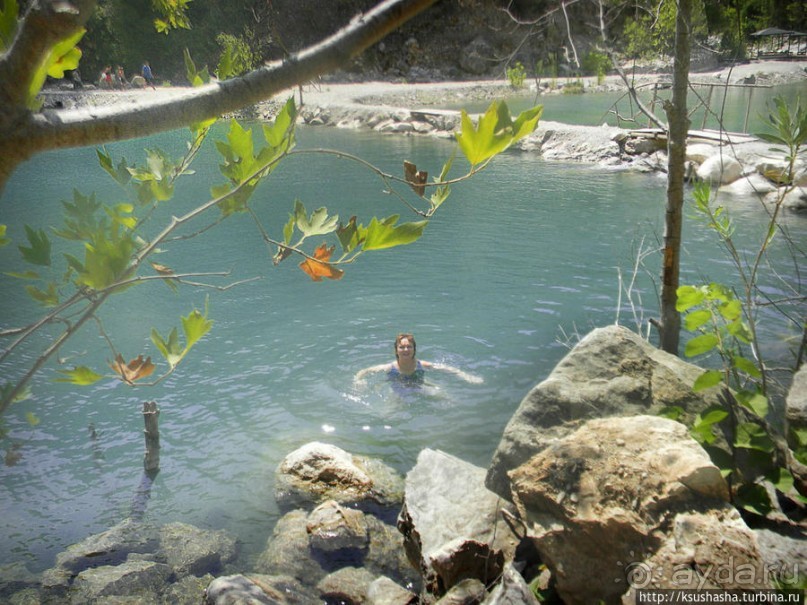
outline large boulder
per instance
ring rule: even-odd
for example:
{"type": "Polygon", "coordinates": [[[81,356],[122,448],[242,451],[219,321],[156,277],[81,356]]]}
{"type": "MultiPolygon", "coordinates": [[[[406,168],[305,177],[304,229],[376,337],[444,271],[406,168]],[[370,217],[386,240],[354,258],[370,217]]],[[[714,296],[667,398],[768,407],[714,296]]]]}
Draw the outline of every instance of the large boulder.
{"type": "Polygon", "coordinates": [[[406,553],[411,563],[420,571],[426,591],[434,596],[441,596],[462,580],[474,578],[488,585],[503,572],[505,563],[513,559],[518,540],[511,527],[504,519],[503,512],[512,510],[510,506],[484,487],[485,470],[437,450],[426,449],[420,452],[415,467],[407,474],[405,500],[398,522],[398,528],[404,536],[406,553]]]}
{"type": "Polygon", "coordinates": [[[279,506],[285,510],[299,507],[308,508],[328,500],[333,500],[344,505],[356,505],[366,509],[373,509],[397,506],[402,501],[403,479],[391,468],[376,460],[353,455],[333,445],[317,442],[313,442],[302,446],[285,457],[278,467],[276,474],[275,495],[279,506]]]}
{"type": "MultiPolygon", "coordinates": [[[[551,570],[557,591],[567,605],[615,601],[637,584],[636,565],[647,565],[653,572],[647,585],[656,588],[693,588],[693,584],[670,580],[681,565],[706,569],[710,566],[747,563],[760,573],[764,565],[753,534],[728,502],[728,488],[720,472],[682,424],[656,415],[594,419],[512,471],[512,490],[519,517],[527,524],[527,533],[547,567],[551,570]]],[[[728,580],[713,588],[744,588],[728,580]]],[[[760,582],[745,588],[769,587],[760,582]]]]}
{"type": "Polygon", "coordinates": [[[376,576],[384,575],[404,586],[420,587],[420,578],[407,559],[403,545],[403,538],[393,526],[370,514],[342,507],[333,502],[327,502],[310,513],[300,509],[291,511],[279,519],[265,548],[256,561],[255,570],[262,574],[287,576],[295,578],[308,588],[312,588],[328,575],[345,567],[364,567],[376,576]]]}
{"type": "Polygon", "coordinates": [[[124,596],[129,597],[141,597],[144,602],[158,602],[158,597],[163,590],[171,574],[171,569],[166,565],[150,561],[141,561],[133,560],[114,566],[102,566],[85,570],[78,574],[70,590],[70,603],[93,603],[104,597],[124,596]]]}
{"type": "Polygon", "coordinates": [[[237,554],[237,546],[235,538],[222,530],[217,531],[205,530],[186,524],[177,522],[167,524],[161,527],[159,533],[160,547],[159,551],[160,559],[165,561],[171,568],[178,578],[190,575],[201,576],[208,573],[216,574],[221,571],[224,565],[234,560],[237,554]]]}
{"type": "Polygon", "coordinates": [[[704,408],[718,403],[717,394],[710,390],[694,394],[692,386],[703,370],[656,348],[628,329],[616,325],[592,330],[554,369],[549,377],[529,392],[506,427],[489,469],[486,481],[488,488],[507,499],[511,499],[508,472],[516,468],[544,449],[578,428],[588,419],[615,416],[658,414],[664,407],[677,406],[685,411],[684,419],[690,420],[704,408]]]}
{"type": "Polygon", "coordinates": [[[698,168],[696,172],[699,179],[706,182],[716,185],[725,185],[731,183],[741,177],[743,173],[743,167],[741,163],[727,154],[716,154],[706,159],[698,168]]]}

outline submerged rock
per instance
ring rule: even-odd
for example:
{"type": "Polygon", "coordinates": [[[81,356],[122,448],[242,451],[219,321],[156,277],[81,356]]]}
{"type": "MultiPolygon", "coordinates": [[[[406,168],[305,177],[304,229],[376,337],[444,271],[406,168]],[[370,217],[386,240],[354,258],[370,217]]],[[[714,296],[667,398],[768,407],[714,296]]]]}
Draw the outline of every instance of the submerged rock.
{"type": "Polygon", "coordinates": [[[391,468],[376,460],[352,455],[336,446],[312,441],[286,456],[277,469],[275,488],[277,503],[283,509],[312,506],[330,499],[344,505],[361,505],[369,508],[398,506],[402,499],[403,479],[391,468]]]}

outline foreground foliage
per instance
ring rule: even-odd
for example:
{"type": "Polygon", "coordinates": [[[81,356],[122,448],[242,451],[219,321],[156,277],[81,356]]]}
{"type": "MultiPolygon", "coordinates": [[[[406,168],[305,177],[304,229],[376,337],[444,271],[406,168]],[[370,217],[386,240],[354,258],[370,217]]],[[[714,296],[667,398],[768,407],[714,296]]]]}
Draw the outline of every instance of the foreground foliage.
{"type": "MultiPolygon", "coordinates": [[[[689,357],[717,355],[720,367],[704,371],[694,385],[696,391],[714,387],[721,389],[721,404],[705,411],[696,418],[691,428],[692,436],[705,447],[729,481],[734,502],[743,509],[765,516],[778,505],[766,486],[771,486],[783,497],[805,502],[804,486],[793,480],[792,465],[807,463],[807,431],[795,428],[786,436],[770,424],[771,410],[770,399],[775,387],[771,369],[767,367],[758,332],[762,309],[774,309],[778,318],[790,325],[788,330],[796,335],[791,375],[804,361],[807,323],[804,313],[805,295],[783,281],[779,289],[783,295],[773,300],[761,285],[759,276],[766,268],[767,251],[775,237],[788,237],[779,221],[785,196],[793,190],[798,157],[803,156],[807,142],[807,110],[798,104],[792,110],[778,97],[767,120],[770,130],[757,136],[776,146],[770,150],[783,157],[785,167],[779,179],[784,185],[771,208],[763,238],[752,255],[742,251],[750,242],[738,242],[728,209],[714,202],[709,186],[702,184],[695,189],[695,211],[704,223],[718,236],[740,280],[739,292],[721,283],[681,286],[678,290],[677,310],[684,313],[684,328],[697,334],[686,343],[685,354],[689,357]]],[[[803,262],[804,250],[791,242],[794,263],[803,262]]],[[[672,416],[680,416],[681,410],[671,410],[672,416]]],[[[776,270],[764,271],[776,276],[776,270]]]]}

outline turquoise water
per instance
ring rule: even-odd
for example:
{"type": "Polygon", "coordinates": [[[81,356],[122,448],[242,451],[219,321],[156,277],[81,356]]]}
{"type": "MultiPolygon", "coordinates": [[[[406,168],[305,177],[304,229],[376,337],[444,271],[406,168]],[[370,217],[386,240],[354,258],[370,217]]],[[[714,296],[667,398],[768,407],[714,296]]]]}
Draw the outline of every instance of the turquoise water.
{"type": "MultiPolygon", "coordinates": [[[[481,466],[487,465],[508,420],[528,390],[546,377],[578,335],[615,321],[634,328],[634,311],[645,321],[656,314],[657,254],[646,259],[647,271],[639,271],[632,309],[624,295],[619,310],[619,273],[629,280],[638,247],[655,248],[661,239],[665,184],[661,177],[544,162],[528,154],[506,153],[477,179],[458,187],[417,245],[366,255],[339,282],[311,283],[291,259],[275,269],[259,234],[247,217],[238,217],[193,241],[168,245],[156,261],[181,270],[233,271],[226,283],[258,275],[262,278],[222,292],[184,288],[178,296],[156,283],[131,290],[103,309],[103,324],[127,359],[141,352],[159,357],[148,337],[152,325],[164,334],[194,307],[203,308],[207,296],[214,327],[172,377],[154,387],[132,389],[110,379],[84,389],[52,382],[57,367],[49,365],[33,383],[34,398],[17,405],[5,420],[24,457],[14,467],[0,466],[0,564],[21,560],[33,570],[48,568],[57,552],[88,535],[127,517],[142,471],[142,400],[156,400],[161,408],[162,466],[148,506],[147,517],[162,522],[180,520],[203,527],[229,529],[241,538],[247,558],[262,548],[278,515],[272,492],[273,471],[284,455],[310,440],[327,441],[354,453],[378,457],[405,474],[423,447],[439,448],[481,466]],[[421,359],[445,362],[485,378],[482,385],[473,385],[435,373],[427,393],[396,394],[381,380],[354,388],[351,376],[361,368],[391,360],[393,338],[398,331],[414,331],[421,359]],[[42,421],[34,428],[24,422],[25,412],[35,412],[42,421]]],[[[296,197],[310,210],[323,205],[347,218],[407,212],[372,175],[346,160],[307,155],[286,162],[256,194],[256,210],[277,236],[296,197]]],[[[15,226],[10,236],[20,239],[22,221],[39,224],[55,214],[74,186],[110,201],[120,196],[94,163],[94,149],[82,149],[41,155],[19,169],[0,200],[0,221],[15,226]]],[[[304,128],[299,132],[300,147],[331,147],[353,152],[396,174],[406,158],[436,174],[453,147],[445,141],[304,128]]],[[[682,280],[727,279],[728,265],[707,231],[689,221],[686,227],[682,280]]],[[[89,326],[60,353],[69,365],[86,364],[101,368],[111,355],[98,331],[89,326]]],[[[168,216],[204,199],[216,176],[214,151],[207,149],[168,216]]],[[[26,297],[9,288],[9,277],[2,276],[1,327],[18,325],[32,317],[26,297]]],[[[184,133],[171,133],[151,139],[108,146],[108,151],[141,160],[143,146],[182,149],[184,133]]],[[[740,232],[760,230],[765,215],[757,203],[747,200],[735,204],[740,232]]],[[[807,219],[788,215],[782,223],[799,243],[807,242],[807,219]]],[[[771,355],[785,358],[787,347],[773,325],[766,325],[771,355]]],[[[0,251],[0,273],[21,269],[13,245],[0,251]]],[[[33,353],[0,368],[2,376],[12,376],[33,353]]]]}
{"type": "MultiPolygon", "coordinates": [[[[807,103],[807,87],[803,82],[767,88],[714,87],[710,98],[710,88],[703,86],[694,86],[688,97],[692,129],[720,129],[721,121],[724,131],[757,133],[767,131],[765,120],[771,109],[770,100],[777,95],[781,95],[790,107],[794,107],[799,97],[803,108],[807,103]],[[701,106],[701,102],[707,103],[711,110],[704,121],[704,110],[701,106]]],[[[537,103],[545,105],[544,119],[564,123],[597,126],[605,123],[626,128],[639,128],[650,127],[646,117],[641,117],[635,105],[625,93],[544,94],[537,97],[534,92],[515,95],[507,101],[513,112],[519,112],[537,103]]],[[[656,102],[656,114],[666,121],[660,102],[671,97],[670,89],[658,91],[656,102]]],[[[653,104],[653,90],[639,87],[639,98],[647,108],[653,104]]],[[[481,104],[463,105],[470,111],[482,111],[486,105],[481,104]]],[[[460,105],[448,105],[458,109],[460,105]]],[[[586,78],[587,87],[590,79],[586,78]]]]}

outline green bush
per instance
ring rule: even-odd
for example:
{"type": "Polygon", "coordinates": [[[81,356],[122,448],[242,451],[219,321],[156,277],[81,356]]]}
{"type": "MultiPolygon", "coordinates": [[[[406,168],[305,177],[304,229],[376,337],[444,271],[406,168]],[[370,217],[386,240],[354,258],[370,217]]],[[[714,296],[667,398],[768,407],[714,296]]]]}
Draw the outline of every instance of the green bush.
{"type": "Polygon", "coordinates": [[[520,61],[516,61],[514,65],[506,69],[506,75],[511,87],[516,88],[521,88],[524,84],[526,77],[526,71],[524,66],[520,61]]]}
{"type": "Polygon", "coordinates": [[[583,72],[587,75],[596,75],[598,79],[598,84],[602,84],[606,74],[613,66],[611,59],[607,54],[591,51],[587,53],[582,62],[582,66],[583,72]]]}

